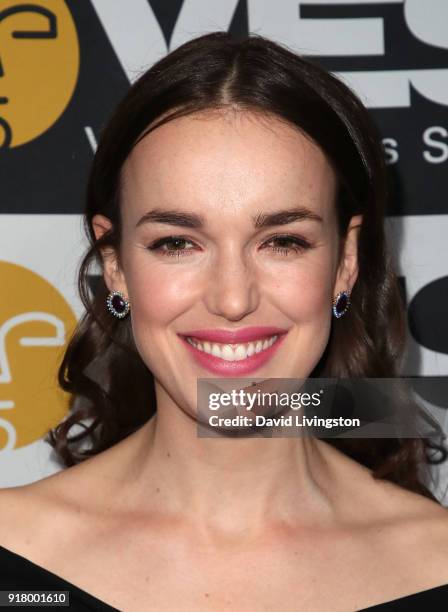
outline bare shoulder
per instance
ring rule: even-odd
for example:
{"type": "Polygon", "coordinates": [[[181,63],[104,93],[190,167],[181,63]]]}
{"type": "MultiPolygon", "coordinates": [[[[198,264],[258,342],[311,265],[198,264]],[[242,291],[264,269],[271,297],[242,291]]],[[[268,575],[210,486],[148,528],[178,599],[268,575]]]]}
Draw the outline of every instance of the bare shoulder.
{"type": "Polygon", "coordinates": [[[404,523],[400,536],[403,540],[407,537],[408,541],[413,541],[419,545],[419,550],[423,556],[426,551],[431,557],[431,561],[425,561],[425,563],[436,563],[443,561],[447,570],[446,577],[448,582],[448,508],[441,505],[436,502],[426,498],[422,498],[415,502],[415,516],[410,515],[409,520],[404,523]]]}
{"type": "Polygon", "coordinates": [[[59,548],[64,544],[69,545],[75,533],[82,537],[84,529],[82,525],[92,525],[91,516],[87,516],[97,500],[101,498],[101,491],[93,485],[96,479],[98,461],[93,460],[62,470],[57,473],[32,483],[20,486],[0,489],[0,545],[19,554],[44,561],[50,555],[53,548],[59,548]]]}
{"type": "Polygon", "coordinates": [[[21,491],[23,487],[0,488],[0,544],[2,544],[6,535],[17,525],[20,525],[21,519],[21,511],[23,508],[23,502],[21,496],[21,491]]]}
{"type": "Polygon", "coordinates": [[[344,513],[344,524],[349,525],[363,557],[371,560],[370,573],[379,561],[380,574],[384,573],[386,567],[391,568],[392,575],[396,575],[399,583],[412,585],[433,586],[438,583],[448,583],[448,509],[435,500],[385,479],[374,477],[372,471],[344,456],[337,455],[329,449],[340,468],[337,484],[342,494],[344,513]],[[422,564],[422,556],[426,560],[422,564]]]}
{"type": "Polygon", "coordinates": [[[421,590],[448,583],[448,509],[436,501],[388,482],[383,484],[380,498],[385,504],[389,504],[385,519],[377,522],[373,520],[368,539],[371,553],[378,558],[384,558],[393,570],[399,580],[407,581],[411,584],[420,585],[421,590]]]}
{"type": "Polygon", "coordinates": [[[30,485],[14,487],[0,489],[0,545],[13,551],[19,554],[24,554],[29,550],[36,535],[34,530],[42,521],[46,514],[44,505],[41,502],[41,496],[37,494],[35,488],[30,485]]]}
{"type": "Polygon", "coordinates": [[[32,483],[21,486],[0,489],[0,545],[7,546],[7,543],[22,541],[36,542],[40,539],[48,539],[48,533],[57,534],[63,541],[68,540],[66,534],[77,533],[76,542],[90,526],[93,530],[97,523],[96,518],[101,514],[100,521],[104,525],[105,513],[111,499],[111,505],[117,498],[116,493],[120,486],[121,475],[118,467],[127,463],[133,440],[132,434],[111,447],[72,466],[32,483]]]}
{"type": "Polygon", "coordinates": [[[408,541],[425,535],[429,541],[432,533],[435,537],[442,537],[444,532],[448,538],[448,509],[436,500],[405,488],[387,480],[377,479],[371,479],[367,487],[362,490],[368,504],[373,510],[371,517],[373,524],[375,516],[383,520],[385,525],[389,525],[391,529],[399,537],[404,534],[408,541]]]}
{"type": "Polygon", "coordinates": [[[106,450],[81,462],[35,482],[21,486],[0,489],[0,545],[8,546],[8,543],[21,541],[32,542],[47,538],[49,533],[54,534],[59,532],[58,536],[65,540],[64,534],[75,533],[80,536],[89,524],[93,530],[96,523],[96,518],[100,515],[103,524],[109,500],[115,500],[121,477],[117,467],[126,463],[131,440],[130,436],[106,450]]]}

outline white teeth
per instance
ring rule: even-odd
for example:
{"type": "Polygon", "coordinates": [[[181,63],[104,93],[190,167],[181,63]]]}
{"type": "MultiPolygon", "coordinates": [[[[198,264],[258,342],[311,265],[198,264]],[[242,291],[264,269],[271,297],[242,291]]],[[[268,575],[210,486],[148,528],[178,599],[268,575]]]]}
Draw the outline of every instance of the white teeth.
{"type": "Polygon", "coordinates": [[[233,361],[235,358],[235,354],[230,345],[224,345],[221,349],[222,358],[229,361],[233,361]]]}
{"type": "Polygon", "coordinates": [[[268,348],[274,344],[278,337],[277,335],[273,335],[273,336],[264,340],[260,340],[243,344],[224,344],[205,342],[200,342],[187,336],[187,341],[199,350],[228,361],[237,361],[245,359],[268,348]]]}
{"type": "MultiPolygon", "coordinates": [[[[211,347],[210,354],[211,354],[217,357],[221,357],[221,353],[220,349],[217,344],[213,344],[211,347]]],[[[204,347],[202,345],[202,348],[199,344],[191,342],[192,344],[198,348],[199,348],[205,352],[206,352],[204,347]]]]}
{"type": "Polygon", "coordinates": [[[238,345],[235,350],[234,352],[235,358],[235,360],[238,360],[245,359],[247,355],[248,349],[245,349],[243,345],[238,345]]]}

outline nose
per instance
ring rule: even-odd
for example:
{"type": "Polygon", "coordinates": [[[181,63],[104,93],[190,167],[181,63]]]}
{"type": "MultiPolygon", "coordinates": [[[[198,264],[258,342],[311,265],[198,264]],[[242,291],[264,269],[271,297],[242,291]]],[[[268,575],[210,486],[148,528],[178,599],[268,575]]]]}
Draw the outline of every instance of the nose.
{"type": "Polygon", "coordinates": [[[258,307],[259,299],[259,288],[253,266],[235,249],[222,254],[212,267],[204,294],[204,298],[208,311],[230,321],[239,321],[251,313],[258,307]]]}

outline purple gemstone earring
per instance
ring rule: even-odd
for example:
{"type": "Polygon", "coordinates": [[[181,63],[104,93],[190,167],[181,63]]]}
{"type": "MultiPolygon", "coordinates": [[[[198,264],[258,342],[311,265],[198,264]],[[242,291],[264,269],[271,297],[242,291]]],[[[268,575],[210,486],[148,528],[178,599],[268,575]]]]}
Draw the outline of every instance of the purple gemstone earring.
{"type": "Polygon", "coordinates": [[[345,315],[349,308],[350,304],[350,290],[346,290],[338,293],[334,299],[332,304],[332,308],[333,314],[336,318],[340,318],[345,315]]]}
{"type": "Polygon", "coordinates": [[[121,319],[125,317],[129,313],[130,307],[130,303],[122,293],[118,291],[113,291],[108,294],[106,302],[109,310],[114,316],[121,319]]]}

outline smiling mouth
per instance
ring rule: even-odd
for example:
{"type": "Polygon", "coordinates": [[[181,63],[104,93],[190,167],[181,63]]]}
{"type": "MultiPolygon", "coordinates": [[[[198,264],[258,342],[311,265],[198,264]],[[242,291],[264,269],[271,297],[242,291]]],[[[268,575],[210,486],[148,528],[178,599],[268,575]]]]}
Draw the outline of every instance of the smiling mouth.
{"type": "Polygon", "coordinates": [[[266,350],[272,346],[278,341],[279,335],[277,334],[267,338],[245,343],[227,344],[213,342],[201,341],[192,337],[186,337],[187,342],[200,351],[227,361],[241,361],[266,350]]]}

